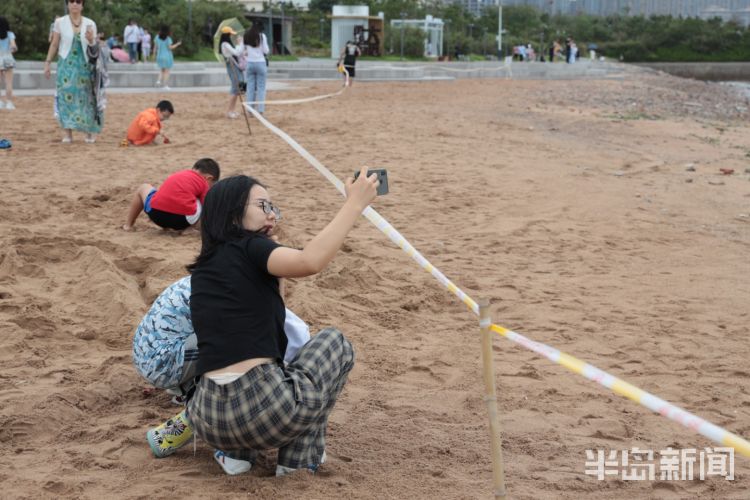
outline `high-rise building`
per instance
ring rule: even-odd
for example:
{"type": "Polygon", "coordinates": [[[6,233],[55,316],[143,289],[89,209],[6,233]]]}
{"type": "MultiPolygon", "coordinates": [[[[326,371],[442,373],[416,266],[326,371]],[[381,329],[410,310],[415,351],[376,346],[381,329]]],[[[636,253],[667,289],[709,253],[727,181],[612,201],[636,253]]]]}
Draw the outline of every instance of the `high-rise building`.
{"type": "Polygon", "coordinates": [[[475,15],[480,15],[485,7],[490,6],[495,6],[500,4],[500,0],[456,0],[456,3],[462,4],[467,11],[475,15]]]}
{"type": "Polygon", "coordinates": [[[544,12],[551,14],[587,14],[603,16],[617,14],[635,16],[670,15],[676,17],[699,17],[705,19],[713,17],[719,17],[725,20],[735,20],[746,25],[750,22],[750,0],[453,0],[464,5],[469,12],[477,15],[481,13],[482,8],[488,5],[501,5],[505,6],[524,5],[533,6],[544,12]]]}

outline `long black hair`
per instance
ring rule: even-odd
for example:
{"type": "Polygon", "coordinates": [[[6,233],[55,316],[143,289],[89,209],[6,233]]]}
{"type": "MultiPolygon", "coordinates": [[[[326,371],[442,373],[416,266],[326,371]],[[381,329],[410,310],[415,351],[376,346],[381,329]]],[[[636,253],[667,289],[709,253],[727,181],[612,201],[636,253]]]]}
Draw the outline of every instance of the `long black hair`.
{"type": "Polygon", "coordinates": [[[256,185],[266,187],[256,179],[245,175],[237,175],[222,180],[213,185],[206,195],[200,222],[202,242],[201,250],[194,263],[186,267],[191,273],[195,268],[206,262],[215,252],[218,247],[225,243],[238,240],[244,237],[256,234],[258,232],[245,230],[241,224],[252,187],[256,185]]]}
{"type": "Polygon", "coordinates": [[[6,18],[1,16],[0,17],[0,40],[6,39],[8,37],[8,33],[10,30],[9,24],[6,18]]]}
{"type": "Polygon", "coordinates": [[[234,49],[235,46],[232,40],[232,35],[229,33],[222,33],[220,37],[219,46],[221,49],[221,45],[225,42],[229,43],[234,49]]]}
{"type": "Polygon", "coordinates": [[[171,31],[169,26],[167,25],[162,25],[159,30],[159,32],[158,37],[162,40],[166,40],[169,36],[171,31]]]}
{"type": "Polygon", "coordinates": [[[261,43],[261,35],[262,29],[258,23],[254,23],[250,30],[246,31],[244,35],[244,44],[253,47],[259,47],[261,43]]]}

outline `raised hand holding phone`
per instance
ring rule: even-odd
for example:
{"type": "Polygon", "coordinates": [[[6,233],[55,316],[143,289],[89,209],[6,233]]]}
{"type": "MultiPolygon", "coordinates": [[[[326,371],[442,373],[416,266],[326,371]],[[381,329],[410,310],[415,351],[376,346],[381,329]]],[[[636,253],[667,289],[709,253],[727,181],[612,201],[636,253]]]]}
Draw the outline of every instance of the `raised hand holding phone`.
{"type": "MultiPolygon", "coordinates": [[[[389,190],[388,184],[387,169],[368,169],[366,175],[369,177],[376,175],[379,182],[377,189],[377,195],[380,196],[388,194],[389,190]]],[[[355,181],[359,176],[360,172],[355,172],[354,177],[355,181]]]]}
{"type": "Polygon", "coordinates": [[[363,210],[373,201],[377,194],[378,179],[376,175],[366,176],[367,171],[366,167],[362,167],[361,171],[355,174],[356,179],[350,176],[346,181],[345,186],[347,200],[357,203],[360,208],[360,212],[363,210]]]}

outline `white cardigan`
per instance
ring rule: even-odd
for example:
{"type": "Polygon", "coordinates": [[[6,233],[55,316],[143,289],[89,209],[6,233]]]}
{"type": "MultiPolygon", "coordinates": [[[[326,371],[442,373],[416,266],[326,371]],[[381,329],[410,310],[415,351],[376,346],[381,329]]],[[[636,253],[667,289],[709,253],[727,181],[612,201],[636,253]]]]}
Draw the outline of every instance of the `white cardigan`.
{"type": "MultiPolygon", "coordinates": [[[[61,34],[58,50],[58,55],[63,59],[67,57],[72,47],[73,40],[75,35],[72,23],[68,14],[55,21],[54,32],[61,34]]],[[[97,30],[96,23],[92,20],[83,16],[80,28],[80,37],[84,48],[89,45],[93,45],[97,43],[97,30]],[[89,44],[85,35],[89,26],[93,27],[93,43],[89,44]]]]}

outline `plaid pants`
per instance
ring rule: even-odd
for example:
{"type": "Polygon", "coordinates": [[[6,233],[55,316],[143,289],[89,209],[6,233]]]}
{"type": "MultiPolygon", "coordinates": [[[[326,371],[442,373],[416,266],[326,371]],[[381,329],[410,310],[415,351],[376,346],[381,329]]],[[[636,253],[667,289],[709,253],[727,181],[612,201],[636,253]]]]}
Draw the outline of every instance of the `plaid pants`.
{"type": "Polygon", "coordinates": [[[260,449],[279,448],[277,464],[296,469],[309,467],[316,468],[325,449],[325,437],[328,417],[354,364],[354,353],[351,345],[335,327],[322,330],[303,346],[295,358],[285,367],[274,364],[266,364],[255,367],[233,382],[220,386],[205,376],[201,378],[187,408],[188,417],[196,434],[210,445],[226,452],[232,457],[254,462],[260,449]]]}

